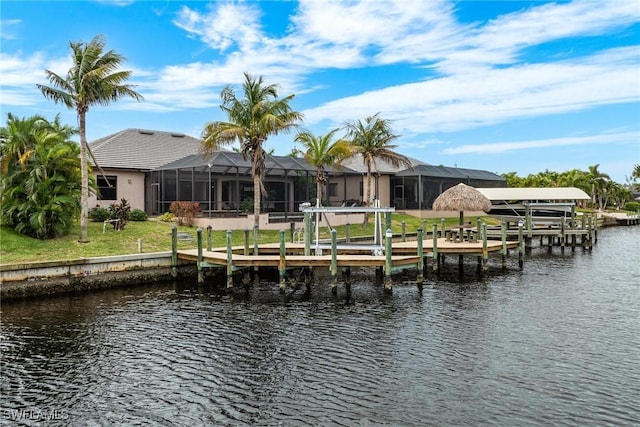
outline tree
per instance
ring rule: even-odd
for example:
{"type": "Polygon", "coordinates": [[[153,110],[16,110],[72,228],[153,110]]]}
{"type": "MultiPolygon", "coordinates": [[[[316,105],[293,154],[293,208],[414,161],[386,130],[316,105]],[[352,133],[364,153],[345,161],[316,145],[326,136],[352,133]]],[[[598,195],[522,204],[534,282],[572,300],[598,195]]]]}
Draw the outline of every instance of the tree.
{"type": "Polygon", "coordinates": [[[252,166],[251,172],[254,186],[254,223],[259,225],[261,195],[266,195],[263,181],[264,177],[266,153],[263,146],[268,137],[283,132],[289,132],[303,117],[301,113],[293,110],[289,104],[295,95],[278,98],[277,85],[264,85],[262,76],[255,78],[245,72],[242,87],[243,98],[239,99],[233,89],[229,86],[225,87],[221,93],[222,104],[221,109],[226,113],[228,121],[216,121],[207,124],[203,131],[203,138],[202,149],[205,155],[210,155],[215,151],[235,141],[239,141],[244,160],[250,159],[252,166]]]}
{"type": "Polygon", "coordinates": [[[0,132],[2,138],[1,147],[3,172],[0,190],[2,205],[1,223],[10,227],[22,234],[42,239],[51,238],[68,232],[79,210],[81,187],[81,175],[78,145],[69,139],[76,133],[71,127],[61,125],[58,116],[52,124],[40,116],[19,119],[9,113],[7,125],[0,132]]]}
{"type": "MultiPolygon", "coordinates": [[[[413,165],[407,157],[392,150],[397,147],[390,142],[400,137],[392,133],[389,121],[380,118],[378,113],[356,122],[347,122],[345,126],[347,133],[347,137],[354,146],[354,154],[360,154],[367,169],[367,189],[365,201],[367,205],[371,205],[371,171],[377,169],[376,160],[380,159],[388,162],[395,167],[402,165],[410,167],[413,165]]],[[[368,215],[365,219],[365,224],[368,220],[368,215]]]]}
{"type": "Polygon", "coordinates": [[[304,149],[304,159],[311,165],[316,167],[316,195],[319,200],[323,200],[323,194],[322,189],[327,185],[327,180],[324,171],[325,166],[330,165],[339,166],[341,162],[353,154],[353,148],[348,141],[341,139],[336,141],[332,141],[334,134],[340,129],[334,129],[327,134],[316,136],[308,131],[304,131],[295,136],[295,141],[301,143],[304,149]]]}
{"type": "Polygon", "coordinates": [[[635,164],[632,173],[631,177],[633,180],[640,179],[640,164],[635,164]]]}
{"type": "Polygon", "coordinates": [[[89,174],[87,153],[89,149],[86,138],[86,115],[92,105],[100,105],[105,106],[124,97],[130,97],[138,101],[144,100],[142,96],[134,90],[132,86],[125,83],[131,75],[131,71],[119,70],[126,58],[112,50],[105,52],[105,39],[101,34],[93,38],[89,43],[75,42],[70,43],[72,65],[64,78],[49,70],[44,70],[52,86],[36,85],[45,97],[76,111],[79,125],[82,191],[81,198],[80,227],[79,242],[88,242],[87,233],[88,220],[89,174]]]}
{"type": "Polygon", "coordinates": [[[603,196],[606,189],[607,183],[611,180],[608,174],[600,172],[598,169],[600,164],[596,164],[588,167],[588,176],[589,182],[591,186],[591,200],[594,205],[597,203],[600,210],[604,209],[603,208],[603,196]]]}

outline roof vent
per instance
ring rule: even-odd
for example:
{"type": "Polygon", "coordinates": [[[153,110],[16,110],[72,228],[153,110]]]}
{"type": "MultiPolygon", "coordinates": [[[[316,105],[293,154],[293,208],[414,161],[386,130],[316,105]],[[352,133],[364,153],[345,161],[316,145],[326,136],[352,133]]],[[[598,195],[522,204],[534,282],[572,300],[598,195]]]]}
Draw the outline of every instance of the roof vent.
{"type": "Polygon", "coordinates": [[[171,133],[172,138],[173,137],[179,138],[183,138],[186,136],[183,134],[175,133],[171,133]]]}
{"type": "Polygon", "coordinates": [[[143,130],[139,130],[139,133],[145,135],[154,135],[154,132],[152,131],[143,130]]]}

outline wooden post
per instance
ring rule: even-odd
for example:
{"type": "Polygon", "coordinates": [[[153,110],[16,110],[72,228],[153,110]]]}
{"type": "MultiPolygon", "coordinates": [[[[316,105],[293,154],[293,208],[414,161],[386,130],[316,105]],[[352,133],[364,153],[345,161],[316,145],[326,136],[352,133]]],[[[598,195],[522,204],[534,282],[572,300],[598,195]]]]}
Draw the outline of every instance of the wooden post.
{"type": "Polygon", "coordinates": [[[290,227],[291,243],[294,243],[295,225],[295,222],[290,222],[290,227]]]}
{"type": "Polygon", "coordinates": [[[330,270],[332,277],[332,283],[331,285],[332,293],[337,293],[337,275],[338,271],[337,254],[337,230],[332,228],[331,233],[331,265],[330,270]]]}
{"type": "MultiPolygon", "coordinates": [[[[386,212],[385,215],[385,229],[391,229],[392,219],[391,212],[386,212]]],[[[382,244],[382,242],[379,243],[382,244]]]]}
{"type": "Polygon", "coordinates": [[[254,224],[253,232],[254,244],[254,248],[253,255],[258,255],[259,253],[259,228],[258,224],[254,224]]]}
{"type": "Polygon", "coordinates": [[[446,226],[445,222],[445,218],[441,218],[441,228],[440,237],[445,237],[445,230],[446,226]]]}
{"type": "Polygon", "coordinates": [[[284,291],[286,283],[285,281],[286,265],[286,253],[285,234],[285,230],[280,230],[280,247],[279,268],[278,266],[279,274],[279,283],[280,291],[284,291]]]}
{"type": "Polygon", "coordinates": [[[401,236],[402,242],[406,242],[406,221],[402,221],[401,224],[401,236]]]}
{"type": "Polygon", "coordinates": [[[227,229],[226,235],[227,257],[227,267],[226,272],[227,284],[227,288],[233,288],[233,263],[232,240],[232,231],[227,229]]]}
{"type": "Polygon", "coordinates": [[[393,234],[391,229],[387,228],[385,235],[385,262],[384,281],[384,285],[385,291],[391,291],[393,285],[391,276],[392,270],[392,238],[393,234]]]}
{"type": "Polygon", "coordinates": [[[435,273],[438,269],[438,252],[437,243],[438,237],[437,228],[437,224],[438,223],[434,222],[433,227],[433,250],[432,255],[433,263],[433,270],[435,273]]]}
{"type": "Polygon", "coordinates": [[[482,241],[483,249],[482,247],[483,265],[483,271],[486,272],[488,271],[488,257],[487,236],[487,228],[486,223],[482,223],[482,241]]]}
{"type": "Polygon", "coordinates": [[[212,249],[212,227],[213,226],[209,225],[207,227],[207,251],[211,251],[212,249]]]}
{"type": "Polygon", "coordinates": [[[310,253],[311,228],[311,213],[306,211],[304,213],[304,231],[303,229],[304,237],[304,255],[309,257],[310,253]]]}
{"type": "Polygon", "coordinates": [[[518,249],[519,247],[518,256],[519,268],[522,269],[523,267],[524,253],[525,249],[524,249],[523,226],[521,222],[520,222],[518,226],[518,249]]]}
{"type": "Polygon", "coordinates": [[[532,236],[532,224],[531,211],[530,206],[527,205],[525,209],[525,225],[526,223],[528,237],[531,238],[532,236]]]}
{"type": "Polygon", "coordinates": [[[175,279],[177,278],[177,226],[174,224],[172,227],[172,278],[175,279]]]}
{"type": "Polygon", "coordinates": [[[142,239],[140,238],[137,239],[138,253],[142,253],[142,239]]]}
{"type": "Polygon", "coordinates": [[[504,217],[503,216],[501,223],[501,237],[502,247],[501,251],[502,261],[502,269],[505,270],[506,268],[506,259],[508,251],[507,246],[507,240],[506,221],[504,217]]]}
{"type": "Polygon", "coordinates": [[[203,243],[202,232],[202,228],[198,227],[196,232],[197,234],[197,280],[198,284],[204,283],[203,266],[202,267],[203,259],[203,249],[202,245],[203,243]]]}
{"type": "Polygon", "coordinates": [[[561,236],[560,238],[561,252],[564,252],[565,247],[566,237],[565,232],[566,234],[565,227],[565,221],[564,216],[561,220],[561,236]]]}
{"type": "Polygon", "coordinates": [[[346,243],[350,243],[351,239],[351,225],[350,223],[346,223],[345,227],[346,237],[346,243]]]}
{"type": "Polygon", "coordinates": [[[422,221],[422,229],[424,233],[424,237],[426,238],[428,233],[427,222],[426,218],[425,220],[424,218],[422,221]]]}
{"type": "Polygon", "coordinates": [[[593,232],[592,215],[589,215],[588,220],[588,228],[589,232],[588,245],[588,249],[591,250],[592,250],[593,240],[594,235],[593,232]]]}
{"type": "Polygon", "coordinates": [[[247,256],[249,255],[250,251],[249,246],[250,248],[249,240],[250,242],[250,235],[249,237],[250,231],[248,228],[245,228],[244,233],[244,255],[247,256]]]}
{"type": "Polygon", "coordinates": [[[423,232],[422,228],[417,228],[417,253],[419,260],[417,267],[418,271],[417,281],[420,285],[423,280],[424,262],[423,239],[423,232]]]}

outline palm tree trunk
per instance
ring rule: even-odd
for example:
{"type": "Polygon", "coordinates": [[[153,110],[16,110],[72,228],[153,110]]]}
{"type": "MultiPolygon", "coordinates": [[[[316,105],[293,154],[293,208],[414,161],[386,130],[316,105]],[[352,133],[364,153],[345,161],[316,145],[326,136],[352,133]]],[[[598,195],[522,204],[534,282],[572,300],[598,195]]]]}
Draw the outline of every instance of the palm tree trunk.
{"type": "Polygon", "coordinates": [[[322,171],[319,167],[316,172],[317,176],[316,177],[316,196],[319,201],[319,203],[322,203],[322,182],[323,178],[322,171]]]}
{"type": "Polygon", "coordinates": [[[88,165],[87,152],[86,129],[86,118],[84,112],[79,112],[79,118],[80,147],[81,163],[81,201],[80,224],[80,228],[79,243],[87,243],[89,242],[87,234],[88,222],[88,199],[89,195],[88,186],[88,165]]]}
{"type": "Polygon", "coordinates": [[[262,178],[256,173],[253,178],[254,182],[254,224],[259,226],[260,218],[261,187],[260,183],[262,178]]]}
{"type": "MultiPolygon", "coordinates": [[[[369,170],[367,173],[367,187],[366,196],[365,203],[366,201],[366,206],[370,206],[371,204],[371,173],[369,170]]],[[[363,226],[367,226],[368,224],[368,220],[369,216],[368,213],[364,213],[364,217],[363,226]]]]}

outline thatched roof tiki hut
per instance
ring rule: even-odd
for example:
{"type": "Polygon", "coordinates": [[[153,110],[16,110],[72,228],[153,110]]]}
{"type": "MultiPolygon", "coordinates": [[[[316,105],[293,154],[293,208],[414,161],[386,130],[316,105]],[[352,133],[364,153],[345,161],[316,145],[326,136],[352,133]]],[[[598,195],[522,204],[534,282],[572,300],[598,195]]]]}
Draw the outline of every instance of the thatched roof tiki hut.
{"type": "Polygon", "coordinates": [[[473,187],[462,183],[450,188],[437,197],[433,204],[433,209],[437,211],[460,211],[460,236],[462,239],[463,231],[463,221],[464,211],[482,211],[486,212],[490,210],[492,206],[491,201],[473,187]]]}

